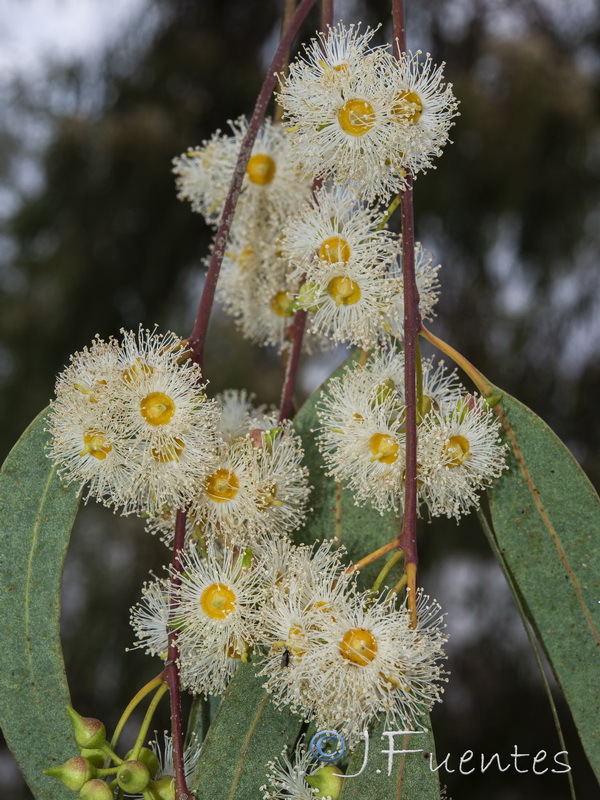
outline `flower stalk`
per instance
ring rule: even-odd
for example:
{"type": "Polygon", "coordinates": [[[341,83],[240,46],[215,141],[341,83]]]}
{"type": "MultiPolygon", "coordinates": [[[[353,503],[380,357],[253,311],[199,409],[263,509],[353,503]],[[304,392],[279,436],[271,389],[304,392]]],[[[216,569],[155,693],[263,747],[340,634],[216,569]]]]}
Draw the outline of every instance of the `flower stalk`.
{"type": "Polygon", "coordinates": [[[123,729],[133,711],[142,700],[155,689],[164,683],[164,673],[162,673],[150,681],[137,692],[125,709],[117,725],[110,743],[111,748],[115,749],[123,729]]]}

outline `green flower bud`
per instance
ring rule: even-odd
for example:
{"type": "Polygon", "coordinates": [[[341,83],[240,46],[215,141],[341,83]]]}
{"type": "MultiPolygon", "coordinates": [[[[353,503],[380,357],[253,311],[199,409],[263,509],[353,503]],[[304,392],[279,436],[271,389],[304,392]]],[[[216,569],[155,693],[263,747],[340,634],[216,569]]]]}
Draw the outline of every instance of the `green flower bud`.
{"type": "Polygon", "coordinates": [[[131,761],[127,761],[119,767],[116,776],[117,783],[121,789],[128,793],[138,793],[144,791],[148,785],[150,780],[150,774],[146,765],[137,759],[131,761]]]}
{"type": "MultiPolygon", "coordinates": [[[[159,771],[159,762],[157,757],[153,750],[145,747],[142,747],[137,757],[148,769],[150,776],[154,776],[159,771]]],[[[127,761],[133,756],[133,750],[131,750],[125,755],[124,760],[127,761]]]]}
{"type": "Polygon", "coordinates": [[[113,790],[103,781],[99,779],[93,779],[89,781],[81,788],[78,800],[113,800],[114,796],[113,790]]]}
{"type": "Polygon", "coordinates": [[[253,554],[252,548],[249,547],[245,550],[242,561],[242,566],[245,570],[252,566],[253,554]]]}
{"type": "Polygon", "coordinates": [[[159,800],[175,800],[175,781],[173,776],[167,775],[161,776],[161,778],[154,782],[152,788],[154,793],[159,800]]]}
{"type": "Polygon", "coordinates": [[[292,305],[293,310],[297,310],[299,308],[304,308],[308,311],[314,311],[318,310],[318,305],[316,305],[319,295],[319,288],[317,283],[304,283],[301,287],[298,294],[297,299],[292,305]]]}
{"type": "Polygon", "coordinates": [[[394,382],[390,377],[382,383],[377,386],[376,391],[375,399],[377,404],[381,404],[389,397],[394,395],[396,391],[396,387],[394,382]]]}
{"type": "Polygon", "coordinates": [[[66,787],[74,791],[79,791],[83,786],[87,782],[94,778],[96,772],[94,767],[88,760],[81,756],[77,756],[68,760],[62,765],[44,770],[44,774],[54,777],[61,781],[66,787]]]}
{"type": "Polygon", "coordinates": [[[77,745],[81,748],[89,748],[93,749],[101,747],[106,743],[106,732],[105,727],[100,720],[93,718],[85,718],[80,715],[71,707],[67,705],[67,710],[72,724],[77,745]]]}
{"type": "Polygon", "coordinates": [[[306,782],[313,788],[319,790],[314,797],[319,798],[331,797],[331,800],[338,800],[341,793],[343,782],[343,773],[337,766],[329,765],[320,769],[313,775],[305,777],[306,782]]]}
{"type": "Polygon", "coordinates": [[[95,767],[101,770],[104,766],[106,757],[105,753],[101,749],[96,749],[82,748],[80,755],[87,759],[95,767]]]}
{"type": "Polygon", "coordinates": [[[267,431],[263,432],[263,439],[266,446],[270,449],[272,449],[273,444],[280,434],[282,430],[282,426],[277,426],[267,431]]]}

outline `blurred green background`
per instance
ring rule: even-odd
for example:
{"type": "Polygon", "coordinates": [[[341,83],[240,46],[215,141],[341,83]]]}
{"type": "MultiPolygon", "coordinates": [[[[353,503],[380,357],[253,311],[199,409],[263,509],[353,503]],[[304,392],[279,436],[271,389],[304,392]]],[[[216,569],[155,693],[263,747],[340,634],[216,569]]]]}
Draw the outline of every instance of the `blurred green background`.
{"type": "MultiPolygon", "coordinates": [[[[279,0],[133,0],[126,24],[114,26],[100,49],[66,56],[57,44],[78,32],[58,28],[56,53],[34,71],[14,65],[1,78],[0,167],[0,443],[3,456],[52,395],[54,378],[72,353],[100,334],[156,323],[185,335],[191,330],[211,235],[200,217],[175,198],[170,160],[243,112],[249,114],[277,40],[282,4],[279,0]]],[[[435,61],[443,61],[461,104],[453,139],[437,169],[416,181],[416,234],[441,260],[442,295],[433,329],[475,363],[488,377],[541,415],[567,444],[596,485],[600,485],[600,437],[595,392],[600,392],[600,283],[597,264],[600,251],[600,12],[594,0],[573,0],[567,6],[551,0],[407,0],[408,46],[431,52],[435,61]]],[[[448,612],[450,681],[444,703],[433,713],[439,754],[498,753],[560,751],[537,670],[509,593],[474,520],[466,519],[459,529],[453,522],[422,526],[423,584],[448,612]]],[[[159,574],[168,552],[134,518],[121,519],[92,504],[80,512],[65,573],[63,628],[67,667],[75,708],[113,725],[127,701],[161,667],[137,652],[124,653],[132,638],[127,615],[150,568],[159,574]]],[[[282,370],[276,352],[250,347],[220,312],[211,325],[206,367],[212,390],[246,386],[263,402],[278,401],[282,370]]],[[[511,771],[441,775],[453,800],[561,800],[569,795],[565,776],[521,774],[511,771]]],[[[390,39],[388,0],[336,2],[335,18],[383,25],[378,40],[390,39]]],[[[560,705],[579,800],[598,797],[598,787],[581,752],[566,708],[560,705]]],[[[345,355],[342,351],[304,361],[300,392],[310,392],[345,355]]],[[[30,799],[7,752],[0,755],[0,796],[5,800],[30,799]]],[[[30,5],[43,26],[61,3],[6,0],[0,42],[11,37],[10,15],[30,5]]],[[[304,30],[309,36],[317,27],[316,11],[304,30]]],[[[78,10],[96,0],[78,0],[78,10]]]]}

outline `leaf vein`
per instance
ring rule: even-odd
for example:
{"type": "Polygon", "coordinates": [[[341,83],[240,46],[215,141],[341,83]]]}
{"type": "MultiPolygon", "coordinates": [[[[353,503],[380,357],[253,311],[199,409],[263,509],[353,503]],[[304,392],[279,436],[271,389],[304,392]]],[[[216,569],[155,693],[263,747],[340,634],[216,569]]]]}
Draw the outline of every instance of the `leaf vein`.
{"type": "Polygon", "coordinates": [[[230,800],[233,800],[241,774],[245,759],[250,743],[252,737],[262,714],[263,709],[268,699],[268,694],[264,692],[263,697],[256,710],[254,717],[243,742],[237,767],[233,775],[229,796],[230,800]]]}
{"type": "MultiPolygon", "coordinates": [[[[41,495],[35,522],[32,531],[31,547],[28,556],[25,577],[24,617],[25,639],[25,646],[30,674],[33,676],[34,671],[33,666],[33,656],[31,643],[32,639],[30,632],[30,587],[33,576],[33,561],[34,553],[41,525],[42,511],[47,496],[49,492],[50,486],[55,474],[56,468],[52,467],[41,495]]],[[[32,685],[36,696],[36,702],[39,703],[39,694],[36,682],[32,681],[32,685]]]]}

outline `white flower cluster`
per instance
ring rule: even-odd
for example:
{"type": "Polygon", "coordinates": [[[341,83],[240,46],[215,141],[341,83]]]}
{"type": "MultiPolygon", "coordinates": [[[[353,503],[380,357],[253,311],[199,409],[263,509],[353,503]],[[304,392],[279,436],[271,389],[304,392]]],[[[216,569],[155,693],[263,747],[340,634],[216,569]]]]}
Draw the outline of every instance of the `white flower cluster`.
{"type": "Polygon", "coordinates": [[[165,506],[184,507],[194,497],[195,487],[202,482],[216,462],[218,409],[215,403],[206,397],[199,368],[188,359],[183,341],[171,333],[163,334],[141,329],[137,332],[123,332],[123,341],[95,339],[91,347],[73,355],[70,364],[58,377],[49,420],[52,437],[49,454],[59,464],[59,470],[66,480],[88,485],[87,495],[127,513],[155,513],[165,506]]]}
{"type": "MultiPolygon", "coordinates": [[[[374,355],[364,366],[354,365],[329,383],[329,390],[318,408],[320,423],[319,444],[330,474],[353,490],[356,504],[373,506],[381,512],[402,510],[405,473],[405,436],[404,358],[402,353],[389,351],[374,355]]],[[[447,373],[441,361],[436,367],[432,359],[421,363],[421,387],[417,413],[418,420],[417,473],[418,497],[431,516],[459,517],[479,504],[478,492],[492,483],[506,467],[505,448],[499,437],[499,422],[483,398],[469,395],[457,379],[455,372],[447,373]]]]}
{"type": "Polygon", "coordinates": [[[417,716],[440,698],[443,673],[437,662],[443,658],[444,635],[438,606],[420,595],[417,602],[419,623],[414,629],[404,604],[397,608],[394,595],[387,594],[378,599],[357,590],[355,576],[347,573],[338,553],[328,541],[318,547],[294,546],[280,539],[249,550],[233,545],[223,549],[210,541],[204,554],[190,547],[184,555],[184,570],[175,605],[171,610],[163,581],[157,579],[145,586],[142,602],[132,609],[132,624],[138,637],[136,645],[165,659],[168,629],[177,629],[182,683],[194,693],[220,694],[240,662],[248,659],[251,650],[262,655],[265,686],[279,705],[286,705],[321,728],[335,728],[353,747],[365,727],[382,713],[391,726],[417,725],[417,716]]]}
{"type": "MultiPolygon", "coordinates": [[[[280,240],[284,224],[310,195],[311,182],[301,176],[299,168],[291,156],[289,140],[280,124],[266,120],[260,128],[245,172],[235,218],[225,252],[217,295],[226,309],[236,320],[243,334],[251,340],[260,344],[282,347],[285,342],[285,333],[293,315],[289,307],[293,301],[288,279],[289,268],[280,251],[280,240]]],[[[214,225],[219,221],[247,126],[246,120],[242,118],[231,123],[232,134],[227,136],[218,131],[210,140],[174,159],[174,171],[177,177],[178,197],[190,201],[194,210],[202,214],[209,224],[214,225]]]]}
{"type": "MultiPolygon", "coordinates": [[[[181,684],[194,693],[220,695],[241,662],[257,660],[272,698],[322,729],[336,729],[353,748],[368,725],[382,716],[389,727],[416,729],[420,715],[440,699],[445,674],[440,664],[446,639],[438,605],[420,593],[398,601],[394,592],[362,592],[332,543],[292,546],[289,536],[306,518],[309,489],[301,442],[291,425],[262,407],[256,408],[247,392],[230,390],[210,401],[200,371],[178,336],[139,329],[107,342],[99,338],[77,355],[59,378],[49,421],[52,440],[49,453],[66,479],[87,486],[87,494],[121,511],[146,516],[148,530],[172,543],[176,521],[185,509],[185,546],[168,577],[149,580],[130,616],[138,648],[166,660],[169,642],[176,640],[181,684]]],[[[385,227],[408,177],[429,169],[447,141],[458,105],[439,68],[417,51],[394,59],[387,47],[371,47],[373,31],[340,24],[316,37],[290,67],[278,97],[285,114],[283,125],[266,120],[261,127],[244,174],[238,209],[226,245],[218,295],[248,339],[284,348],[295,311],[305,310],[310,341],[345,343],[376,350],[364,365],[355,364],[332,382],[317,407],[319,444],[330,476],[346,484],[358,503],[401,514],[405,479],[406,409],[403,355],[395,349],[404,332],[403,240],[385,227]]],[[[432,516],[458,517],[478,504],[478,492],[496,479],[507,465],[494,415],[483,399],[469,395],[454,374],[430,360],[422,360],[417,375],[418,425],[417,471],[419,503],[432,516]]],[[[220,218],[248,123],[241,119],[231,124],[231,136],[220,133],[174,160],[178,191],[213,226],[220,218]]],[[[300,754],[300,767],[273,764],[270,798],[315,796],[304,755],[300,754]]],[[[418,242],[414,254],[421,317],[432,317],[439,292],[435,257],[418,242]]]]}
{"type": "Polygon", "coordinates": [[[450,84],[443,84],[442,66],[435,67],[429,55],[421,61],[421,52],[403,54],[396,60],[387,47],[371,48],[369,43],[374,31],[359,32],[359,28],[346,27],[341,23],[315,38],[306,49],[306,56],[293,62],[279,97],[288,121],[292,148],[297,159],[311,176],[351,184],[357,192],[368,198],[378,197],[384,200],[406,187],[406,168],[417,174],[431,167],[433,158],[439,156],[448,140],[448,131],[457,112],[457,103],[450,84]]]}
{"type": "Polygon", "coordinates": [[[86,498],[93,497],[125,514],[136,513],[148,517],[148,529],[172,539],[177,509],[189,508],[188,533],[205,538],[214,536],[225,539],[244,530],[249,544],[259,537],[286,535],[303,523],[309,491],[306,468],[301,465],[304,449],[289,423],[279,424],[273,414],[266,414],[264,409],[252,409],[251,398],[244,392],[228,391],[214,401],[206,398],[199,368],[189,359],[184,343],[172,333],[164,335],[140,329],[137,334],[124,331],[122,341],[96,339],[90,348],[74,354],[69,365],[58,378],[49,421],[51,440],[49,454],[66,480],[88,485],[86,498]]]}
{"type": "MultiPolygon", "coordinates": [[[[286,347],[287,332],[296,309],[308,311],[307,345],[341,342],[368,348],[391,337],[402,337],[403,289],[400,240],[385,229],[389,197],[405,188],[407,168],[415,175],[429,167],[446,142],[458,106],[450,87],[442,82],[442,67],[434,67],[429,56],[422,60],[419,53],[393,58],[387,47],[370,47],[373,32],[339,24],[314,39],[283,80],[279,100],[285,112],[284,126],[267,121],[260,130],[244,175],[239,207],[226,248],[218,294],[226,310],[235,318],[244,336],[259,344],[286,347]],[[317,179],[324,184],[309,200],[311,182],[317,179]]],[[[242,120],[232,124],[232,136],[216,135],[174,160],[179,197],[185,199],[213,225],[219,218],[247,124],[242,120]]],[[[415,257],[422,318],[432,316],[439,288],[432,254],[418,245],[415,257]]]]}

